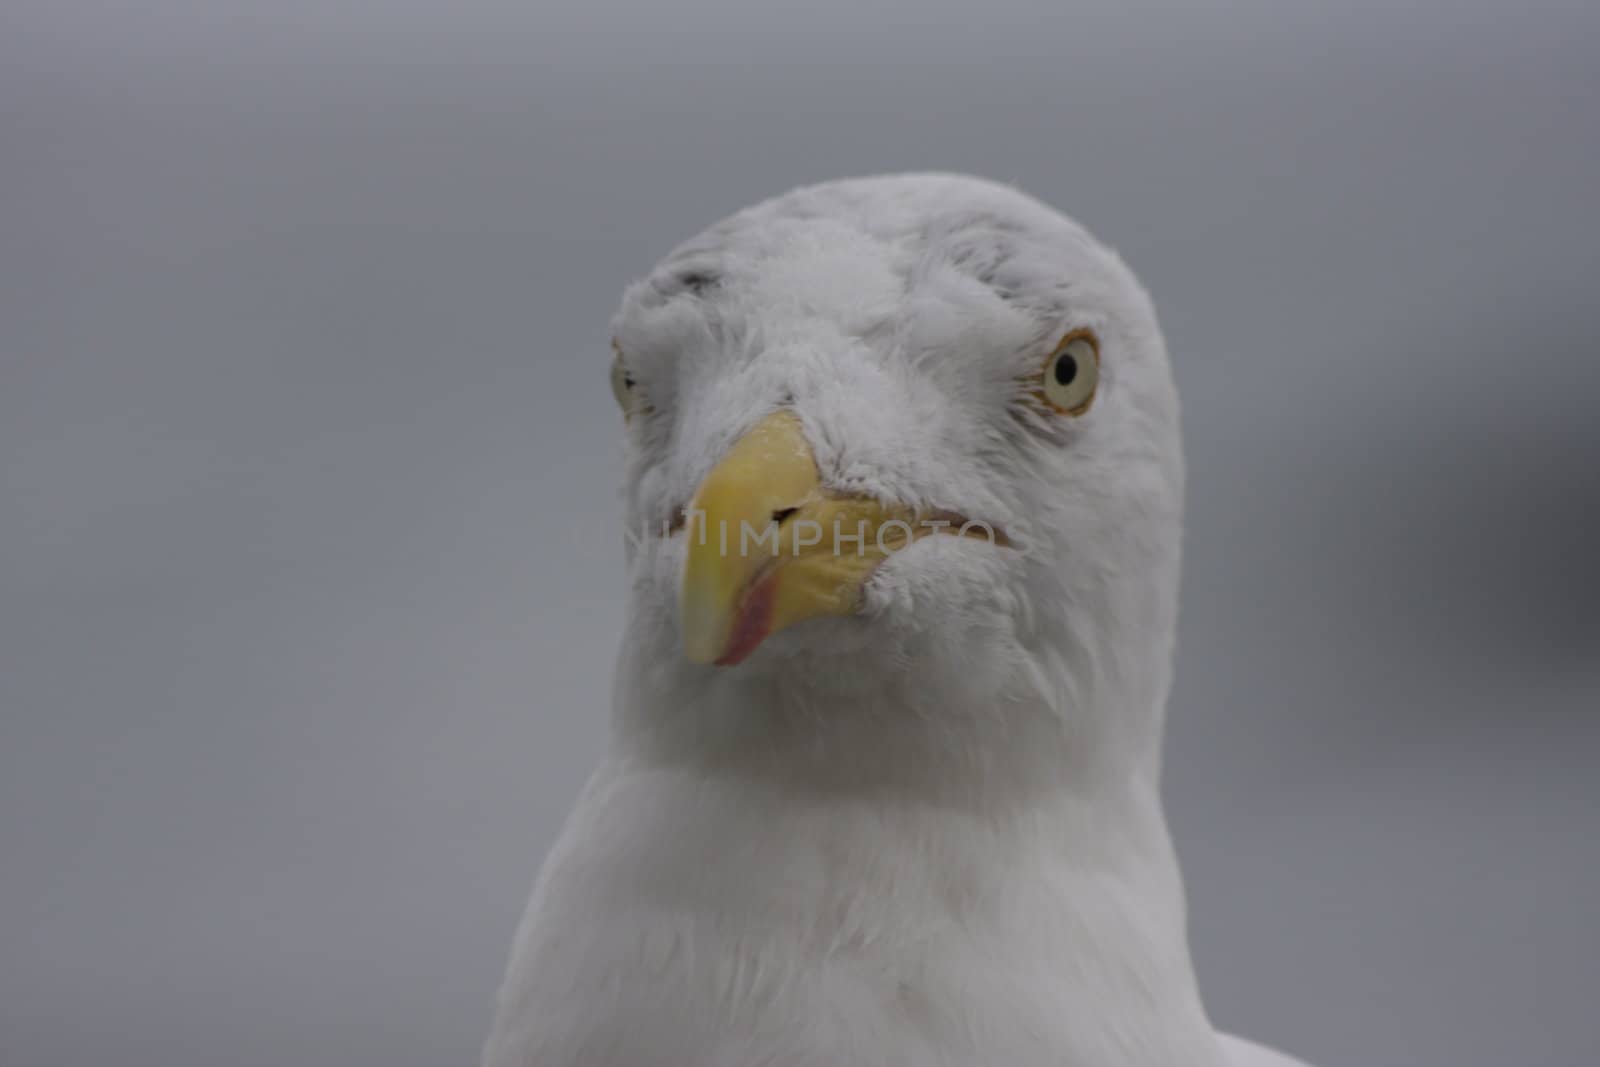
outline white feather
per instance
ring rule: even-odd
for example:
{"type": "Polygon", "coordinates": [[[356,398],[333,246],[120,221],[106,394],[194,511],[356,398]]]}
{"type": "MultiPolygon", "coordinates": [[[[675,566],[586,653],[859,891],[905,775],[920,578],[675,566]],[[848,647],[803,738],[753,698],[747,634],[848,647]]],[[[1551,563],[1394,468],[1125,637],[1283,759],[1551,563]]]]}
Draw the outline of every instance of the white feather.
{"type": "Polygon", "coordinates": [[[1161,728],[1170,677],[1179,565],[1183,473],[1177,402],[1162,338],[1146,294],[1120,260],[1067,218],[1009,188],[961,176],[919,175],[841,181],[795,191],[735,215],[681,247],[627,293],[613,329],[649,409],[628,423],[629,615],[616,673],[613,741],[542,872],[514,945],[485,1067],[868,1067],[1262,1067],[1281,1063],[1216,1034],[1204,1013],[1187,947],[1183,890],[1157,794],[1161,728]],[[1016,537],[1011,549],[954,538],[926,538],[877,569],[860,617],[811,620],[774,636],[738,668],[695,667],[680,655],[675,606],[684,539],[661,532],[733,439],[780,405],[799,414],[827,485],[991,520],[1016,537]],[[1055,338],[1080,326],[1095,330],[1102,350],[1102,394],[1080,420],[1042,418],[1023,396],[1055,338]]]}

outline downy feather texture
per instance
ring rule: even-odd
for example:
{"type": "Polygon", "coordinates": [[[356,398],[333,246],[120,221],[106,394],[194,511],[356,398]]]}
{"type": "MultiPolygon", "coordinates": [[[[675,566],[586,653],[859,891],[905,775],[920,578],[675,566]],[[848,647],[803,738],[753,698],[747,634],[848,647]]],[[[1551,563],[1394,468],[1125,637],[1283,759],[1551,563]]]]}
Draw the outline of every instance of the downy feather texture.
{"type": "Polygon", "coordinates": [[[612,332],[640,401],[626,425],[625,552],[630,604],[615,673],[611,743],[543,867],[516,937],[482,1064],[494,1067],[1295,1067],[1291,1059],[1215,1032],[1204,1011],[1187,945],[1184,892],[1158,794],[1162,725],[1171,677],[1179,576],[1184,470],[1176,392],[1152,303],[1129,268],[1078,224],[1013,188],[961,175],[914,174],[843,180],[798,189],[735,214],[682,245],[625,293],[612,332]],[[699,666],[683,658],[677,613],[686,533],[672,521],[735,439],[780,408],[800,419],[825,487],[991,522],[1010,543],[930,536],[888,558],[869,577],[856,616],[810,619],[773,635],[737,667],[699,666]],[[1098,397],[1082,417],[1057,416],[1032,399],[1054,342],[1074,328],[1093,331],[1102,357],[1098,397]]]}

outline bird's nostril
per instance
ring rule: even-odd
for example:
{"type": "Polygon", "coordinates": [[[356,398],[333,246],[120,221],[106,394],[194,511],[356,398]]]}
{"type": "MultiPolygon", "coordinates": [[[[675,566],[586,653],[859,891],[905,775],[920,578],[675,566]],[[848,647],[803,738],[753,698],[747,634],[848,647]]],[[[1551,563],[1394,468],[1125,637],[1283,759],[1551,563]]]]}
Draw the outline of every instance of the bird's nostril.
{"type": "Polygon", "coordinates": [[[788,507],[775,510],[772,514],[773,521],[780,525],[799,510],[797,507],[788,507]]]}

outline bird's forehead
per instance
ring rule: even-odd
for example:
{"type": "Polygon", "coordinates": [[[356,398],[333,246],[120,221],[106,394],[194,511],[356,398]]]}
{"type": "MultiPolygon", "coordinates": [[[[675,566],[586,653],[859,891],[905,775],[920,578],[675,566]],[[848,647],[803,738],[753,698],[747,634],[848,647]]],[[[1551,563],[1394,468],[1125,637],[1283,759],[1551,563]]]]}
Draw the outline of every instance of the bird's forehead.
{"type": "Polygon", "coordinates": [[[1001,364],[1032,351],[1068,326],[1103,330],[1112,318],[1146,319],[1137,285],[1109,252],[1073,221],[1009,188],[948,175],[848,180],[793,191],[730,216],[682,244],[628,290],[613,324],[615,338],[647,378],[652,365],[677,364],[680,373],[705,374],[782,353],[833,352],[839,360],[873,352],[885,358],[959,355],[962,364],[1001,364]]]}
{"type": "Polygon", "coordinates": [[[909,249],[840,218],[775,219],[713,229],[664,261],[655,273],[654,291],[668,290],[687,276],[707,280],[695,295],[712,304],[722,321],[759,329],[766,334],[828,330],[859,337],[883,330],[891,324],[905,294],[911,253],[909,249]]]}

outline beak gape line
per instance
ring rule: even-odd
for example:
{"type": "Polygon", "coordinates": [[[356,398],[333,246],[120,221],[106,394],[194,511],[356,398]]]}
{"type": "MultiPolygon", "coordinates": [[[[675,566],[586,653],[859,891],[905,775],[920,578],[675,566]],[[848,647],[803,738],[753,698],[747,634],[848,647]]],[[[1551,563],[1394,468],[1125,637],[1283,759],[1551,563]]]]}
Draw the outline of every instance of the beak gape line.
{"type": "Polygon", "coordinates": [[[705,512],[691,508],[685,512],[686,535],[695,545],[715,548],[723,557],[732,553],[740,558],[751,558],[766,547],[774,559],[786,552],[793,557],[819,547],[835,556],[850,554],[864,558],[869,550],[886,556],[908,546],[922,536],[933,533],[952,533],[958,536],[982,539],[993,545],[1006,543],[991,524],[983,521],[924,517],[911,521],[899,518],[891,518],[873,528],[867,519],[856,519],[854,532],[846,530],[843,517],[835,517],[831,532],[815,519],[802,518],[791,521],[770,520],[764,528],[758,529],[746,519],[740,519],[736,536],[730,530],[727,518],[718,520],[713,535],[705,512]],[[831,533],[825,547],[823,539],[831,533]]]}

